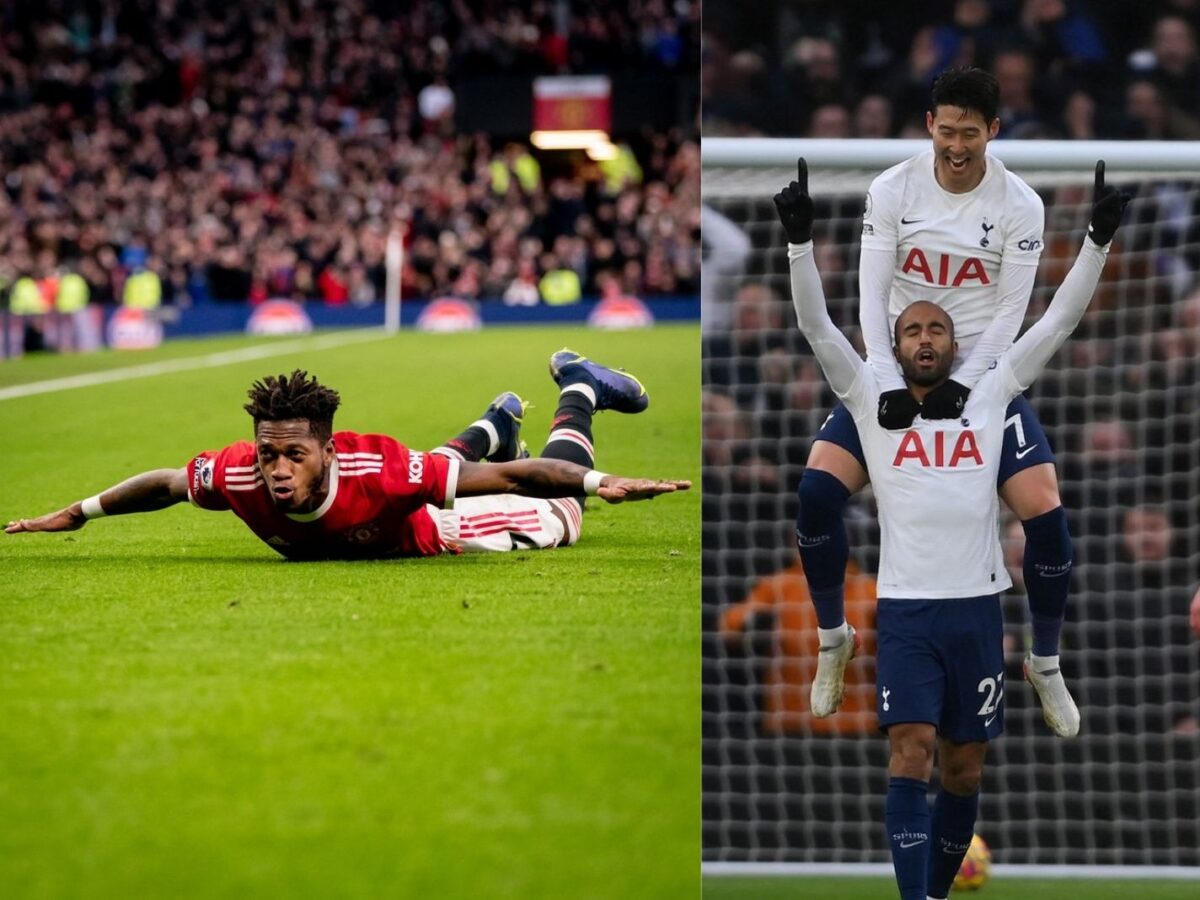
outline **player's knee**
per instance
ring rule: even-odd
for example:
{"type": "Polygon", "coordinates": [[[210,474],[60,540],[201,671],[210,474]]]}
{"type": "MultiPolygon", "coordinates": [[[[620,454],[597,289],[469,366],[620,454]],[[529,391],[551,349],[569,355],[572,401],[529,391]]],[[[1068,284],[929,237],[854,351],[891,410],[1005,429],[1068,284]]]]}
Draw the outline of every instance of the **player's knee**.
{"type": "Polygon", "coordinates": [[[929,779],[933,763],[935,738],[933,726],[917,725],[893,726],[889,733],[891,740],[891,755],[888,772],[893,776],[925,780],[929,779]]]}
{"type": "Polygon", "coordinates": [[[835,476],[827,472],[811,468],[807,468],[802,475],[798,489],[798,495],[800,507],[798,519],[800,523],[812,523],[833,521],[840,518],[850,494],[846,486],[835,476]]]}
{"type": "Polygon", "coordinates": [[[951,793],[961,796],[968,796],[977,792],[981,784],[983,765],[981,759],[956,759],[942,761],[940,775],[942,787],[951,793]]]}
{"type": "Polygon", "coordinates": [[[1055,467],[1047,463],[1030,468],[1018,473],[1007,480],[1001,488],[1002,498],[1018,518],[1023,521],[1043,515],[1062,505],[1055,467]]]}

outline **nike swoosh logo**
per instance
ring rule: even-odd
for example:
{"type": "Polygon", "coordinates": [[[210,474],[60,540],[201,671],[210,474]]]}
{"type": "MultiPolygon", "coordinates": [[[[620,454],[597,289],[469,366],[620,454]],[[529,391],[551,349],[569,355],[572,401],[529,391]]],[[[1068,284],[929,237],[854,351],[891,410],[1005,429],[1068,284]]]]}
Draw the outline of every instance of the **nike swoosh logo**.
{"type": "Polygon", "coordinates": [[[900,223],[904,225],[918,223],[924,221],[924,218],[919,218],[909,219],[901,218],[900,223]]]}
{"type": "Polygon", "coordinates": [[[995,714],[984,721],[984,726],[987,727],[993,722],[996,717],[995,714]]]}
{"type": "Polygon", "coordinates": [[[899,846],[903,849],[911,848],[920,844],[924,843],[924,839],[911,842],[901,842],[899,846]]]}
{"type": "Polygon", "coordinates": [[[1030,453],[1040,445],[1032,445],[1024,450],[1018,451],[1015,455],[1018,460],[1022,459],[1030,453]]]}

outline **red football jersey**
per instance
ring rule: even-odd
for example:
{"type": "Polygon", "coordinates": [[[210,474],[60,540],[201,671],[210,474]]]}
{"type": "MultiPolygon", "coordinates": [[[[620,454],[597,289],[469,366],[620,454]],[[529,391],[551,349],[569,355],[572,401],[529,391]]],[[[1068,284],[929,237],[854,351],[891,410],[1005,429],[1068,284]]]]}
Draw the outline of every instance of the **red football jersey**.
{"type": "Polygon", "coordinates": [[[317,509],[307,513],[286,513],[276,506],[257,463],[255,445],[242,440],[221,450],[201,453],[188,463],[189,497],[196,506],[211,510],[232,510],[259,538],[286,557],[294,559],[408,557],[433,555],[452,550],[443,541],[425,504],[446,507],[453,503],[459,463],[440,455],[413,451],[386,435],[339,432],[333,435],[336,456],[330,472],[328,497],[317,509]]]}

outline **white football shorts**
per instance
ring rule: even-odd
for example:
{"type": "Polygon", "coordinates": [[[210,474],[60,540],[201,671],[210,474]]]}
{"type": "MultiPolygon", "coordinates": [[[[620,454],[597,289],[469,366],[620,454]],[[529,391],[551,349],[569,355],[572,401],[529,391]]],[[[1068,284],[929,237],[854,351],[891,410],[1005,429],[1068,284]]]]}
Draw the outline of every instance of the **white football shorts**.
{"type": "Polygon", "coordinates": [[[580,538],[582,511],[580,501],[571,498],[550,500],[509,495],[488,495],[476,497],[457,498],[452,509],[442,509],[429,505],[427,509],[446,544],[466,552],[502,552],[520,549],[543,549],[574,544],[580,538]]]}

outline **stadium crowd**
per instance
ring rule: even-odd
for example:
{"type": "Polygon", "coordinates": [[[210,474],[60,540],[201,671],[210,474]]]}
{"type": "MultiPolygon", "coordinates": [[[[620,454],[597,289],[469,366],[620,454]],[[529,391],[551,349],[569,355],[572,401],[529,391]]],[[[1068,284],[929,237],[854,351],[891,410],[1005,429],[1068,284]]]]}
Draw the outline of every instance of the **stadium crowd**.
{"type": "Polygon", "coordinates": [[[839,138],[925,137],[924,114],[929,83],[937,73],[952,66],[977,65],[995,72],[1001,86],[1001,138],[1122,139],[1196,140],[1200,135],[1200,5],[1193,0],[1152,0],[1134,4],[1113,0],[927,0],[888,5],[858,1],[791,3],[768,0],[751,10],[730,0],[707,0],[704,7],[702,74],[705,135],[758,135],[839,138]]]}
{"type": "Polygon", "coordinates": [[[126,0],[114,3],[7,4],[0,20],[0,282],[6,288],[23,275],[46,280],[72,271],[84,276],[94,301],[120,300],[126,276],[146,269],[159,276],[166,302],[277,297],[368,304],[383,295],[386,236],[399,223],[406,229],[405,296],[451,293],[461,297],[537,303],[539,282],[548,272],[572,271],[583,293],[597,293],[608,271],[626,291],[646,296],[696,292],[699,278],[699,151],[695,142],[676,132],[632,135],[617,162],[540,157],[526,145],[457,132],[454,105],[457,80],[469,76],[682,70],[698,59],[697,5],[644,0],[574,4],[566,22],[556,20],[556,3],[469,2],[392,4],[367,0],[300,0],[268,5],[177,0],[126,0]]]}

